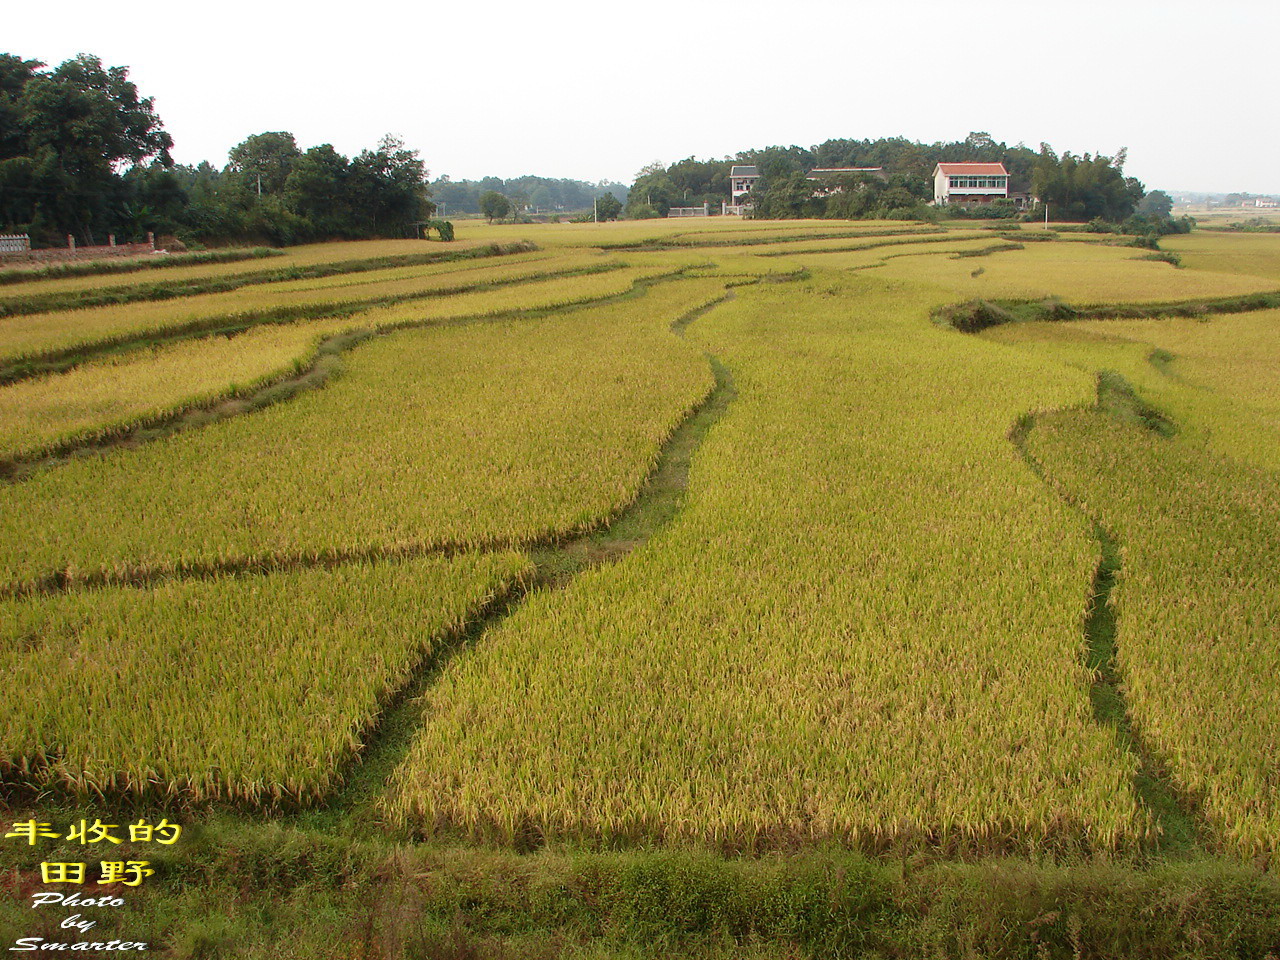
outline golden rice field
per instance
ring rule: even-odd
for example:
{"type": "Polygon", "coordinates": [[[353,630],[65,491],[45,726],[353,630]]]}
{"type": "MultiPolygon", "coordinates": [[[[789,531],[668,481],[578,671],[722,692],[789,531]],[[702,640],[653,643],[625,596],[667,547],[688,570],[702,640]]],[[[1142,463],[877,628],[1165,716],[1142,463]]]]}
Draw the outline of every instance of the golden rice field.
{"type": "Polygon", "coordinates": [[[383,301],[445,295],[484,285],[514,283],[566,273],[622,265],[593,254],[573,254],[553,259],[536,254],[497,259],[478,269],[474,263],[449,263],[424,267],[406,278],[399,268],[387,271],[389,279],[363,273],[358,284],[348,289],[341,286],[346,277],[332,278],[333,286],[313,286],[318,280],[256,286],[228,292],[192,296],[171,300],[84,308],[0,319],[0,361],[10,362],[96,344],[104,344],[153,335],[196,325],[248,323],[255,317],[270,318],[291,311],[311,310],[313,315],[336,314],[383,301]]]}
{"type": "Polygon", "coordinates": [[[1280,646],[1276,642],[1276,626],[1280,621],[1280,590],[1276,590],[1276,573],[1280,568],[1280,477],[1276,472],[1205,454],[1191,445],[1167,440],[1093,412],[1063,412],[1040,418],[1028,436],[1028,448],[1063,489],[1101,519],[1123,546],[1124,568],[1116,594],[1119,660],[1133,717],[1149,743],[1167,759],[1173,779],[1201,803],[1217,842],[1246,856],[1280,852],[1280,771],[1275,763],[1280,721],[1280,646]]]}
{"type": "Polygon", "coordinates": [[[342,318],[299,325],[264,325],[232,337],[215,336],[146,348],[85,363],[64,373],[23,380],[0,387],[0,459],[22,458],[82,440],[122,432],[137,424],[169,415],[214,399],[246,393],[261,384],[303,367],[312,359],[322,338],[359,325],[357,320],[342,318]]]}
{"type": "MultiPolygon", "coordinates": [[[[416,240],[380,240],[325,243],[285,249],[280,255],[221,264],[204,264],[111,274],[38,279],[0,289],[0,300],[9,294],[40,294],[102,291],[149,283],[186,281],[240,277],[261,272],[272,272],[297,267],[309,267],[354,261],[437,252],[436,245],[427,246],[416,240]]],[[[448,247],[447,252],[453,253],[480,245],[479,241],[459,241],[448,247]]]]}
{"type": "Polygon", "coordinates": [[[1186,318],[1089,320],[1070,323],[1024,323],[990,328],[981,336],[1076,366],[1093,374],[1109,369],[1121,373],[1147,401],[1173,415],[1182,438],[1224,455],[1280,471],[1280,370],[1274,360],[1280,350],[1280,311],[1272,310],[1219,316],[1208,322],[1186,318]]]}
{"type": "MultiPolygon", "coordinates": [[[[67,459],[0,486],[0,660],[20,695],[0,705],[0,785],[201,802],[329,804],[379,737],[382,712],[412,681],[426,684],[390,782],[374,785],[388,821],[420,836],[522,845],[530,839],[610,844],[694,843],[747,851],[835,842],[874,852],[918,850],[1120,854],[1161,849],[1167,818],[1140,781],[1144,750],[1193,809],[1205,849],[1274,857],[1280,847],[1275,573],[1280,566],[1280,310],[1188,318],[1017,323],[964,335],[931,319],[938,308],[966,299],[1060,299],[1075,305],[1168,303],[1280,290],[1280,242],[1271,236],[1194,233],[1161,241],[1184,260],[1182,269],[1086,233],[973,256],[1006,241],[973,225],[712,219],[588,224],[459,224],[460,244],[533,241],[531,254],[250,285],[237,291],[0,319],[0,362],[65,355],[69,369],[0,385],[0,458],[39,452],[241,393],[309,361],[321,336],[351,328],[370,332],[323,385],[262,408],[148,442],[67,459]],[[1138,746],[1095,717],[1086,615],[1101,551],[1091,517],[1118,541],[1116,688],[1138,746]],[[709,394],[727,405],[696,442],[685,490],[642,535],[624,519],[664,460],[664,444],[709,394]],[[1102,373],[1114,372],[1178,427],[1172,438],[1125,424],[1094,406],[1102,373]],[[493,600],[559,567],[558,542],[593,529],[610,561],[550,578],[491,620],[493,600]],[[476,641],[436,660],[469,620],[476,641]],[[229,338],[193,335],[223,323],[251,329],[229,338]],[[1011,442],[1020,422],[1039,474],[1011,442]]],[[[276,258],[156,272],[193,279],[422,251],[420,241],[302,247],[276,258]]],[[[146,274],[9,285],[5,295],[142,284],[146,274]]]]}
{"type": "Polygon", "coordinates": [[[749,288],[693,325],[691,335],[732,369],[740,397],[700,451],[685,513],[659,538],[620,564],[583,575],[564,591],[537,596],[445,674],[428,695],[427,722],[398,779],[393,809],[424,829],[447,825],[478,837],[509,840],[528,825],[548,836],[689,839],[742,847],[833,838],[877,848],[904,837],[991,847],[1048,845],[1073,840],[1110,849],[1136,844],[1154,828],[1130,788],[1134,764],[1091,719],[1078,620],[1093,559],[1091,539],[1068,508],[1024,468],[1004,435],[1023,409],[1080,403],[1091,393],[1090,380],[1064,367],[1054,370],[925,323],[929,299],[879,282],[823,274],[804,284],[749,288]]]}
{"type": "Polygon", "coordinates": [[[527,561],[515,554],[492,553],[378,562],[204,580],[175,580],[147,589],[121,588],[82,591],[0,602],[0,665],[17,689],[41,690],[39,697],[6,697],[0,707],[0,748],[6,773],[36,784],[64,785],[85,796],[115,790],[134,794],[261,801],[314,799],[341,778],[342,767],[360,753],[362,732],[441,636],[462,626],[468,616],[529,571],[527,561]]]}
{"type": "Polygon", "coordinates": [[[116,450],[42,472],[21,483],[0,487],[0,584],[33,584],[54,575],[120,577],[132,571],[269,562],[283,558],[388,553],[528,540],[591,526],[634,498],[664,438],[709,389],[711,378],[701,354],[669,333],[670,322],[723,293],[723,283],[709,278],[662,285],[644,296],[533,322],[519,320],[401,332],[369,341],[346,354],[346,373],[321,391],[134,450],[116,450]]]}
{"type": "Polygon", "coordinates": [[[1241,273],[1265,277],[1280,282],[1280,234],[1214,234],[1198,233],[1169,237],[1162,242],[1162,247],[1178,254],[1185,268],[1222,273],[1241,273]]]}

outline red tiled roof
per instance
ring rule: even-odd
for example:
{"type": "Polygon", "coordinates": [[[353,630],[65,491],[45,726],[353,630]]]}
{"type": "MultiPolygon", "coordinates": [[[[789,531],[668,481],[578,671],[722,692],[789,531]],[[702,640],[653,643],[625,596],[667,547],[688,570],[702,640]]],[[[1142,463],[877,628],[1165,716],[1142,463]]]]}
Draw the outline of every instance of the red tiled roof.
{"type": "Polygon", "coordinates": [[[957,162],[953,163],[939,163],[938,166],[945,175],[1009,175],[1002,163],[972,162],[957,162]]]}

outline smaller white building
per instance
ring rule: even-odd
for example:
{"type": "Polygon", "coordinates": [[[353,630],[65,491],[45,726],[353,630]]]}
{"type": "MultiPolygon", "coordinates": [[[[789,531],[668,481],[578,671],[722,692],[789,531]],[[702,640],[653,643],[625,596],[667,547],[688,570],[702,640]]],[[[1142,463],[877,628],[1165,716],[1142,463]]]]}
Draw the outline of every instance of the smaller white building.
{"type": "Polygon", "coordinates": [[[957,162],[936,164],[934,175],[934,203],[939,206],[952,203],[977,204],[1009,199],[1009,174],[1002,163],[957,162]]]}
{"type": "Polygon", "coordinates": [[[737,205],[741,203],[743,198],[761,177],[755,165],[733,165],[730,172],[730,187],[732,204],[737,205]]]}

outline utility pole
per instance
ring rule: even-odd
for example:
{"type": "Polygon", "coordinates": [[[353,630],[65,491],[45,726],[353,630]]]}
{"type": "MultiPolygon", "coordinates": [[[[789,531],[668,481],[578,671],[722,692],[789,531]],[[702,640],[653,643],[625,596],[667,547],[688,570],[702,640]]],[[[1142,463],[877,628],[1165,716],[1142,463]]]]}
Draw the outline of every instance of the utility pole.
{"type": "Polygon", "coordinates": [[[598,223],[598,197],[593,200],[593,222],[598,223]]]}
{"type": "Polygon", "coordinates": [[[1049,220],[1049,206],[1046,201],[1045,206],[1045,212],[1044,229],[1048,230],[1049,220]]]}
{"type": "Polygon", "coordinates": [[[260,199],[262,194],[261,175],[258,171],[257,178],[257,193],[260,199]]]}

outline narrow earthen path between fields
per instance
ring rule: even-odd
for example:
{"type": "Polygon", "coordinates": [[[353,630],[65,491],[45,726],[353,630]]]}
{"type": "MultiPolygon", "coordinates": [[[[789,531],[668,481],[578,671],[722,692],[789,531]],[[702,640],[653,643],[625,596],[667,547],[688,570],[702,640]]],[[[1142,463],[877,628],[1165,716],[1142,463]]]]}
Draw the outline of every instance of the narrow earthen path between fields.
{"type": "MultiPolygon", "coordinates": [[[[1037,415],[1026,415],[1010,430],[1009,439],[1030,470],[1090,525],[1100,552],[1084,611],[1085,665],[1093,675],[1090,696],[1095,722],[1111,729],[1117,745],[1138,761],[1132,785],[1140,804],[1153,815],[1162,832],[1155,848],[1162,853],[1189,853],[1205,835],[1206,824],[1196,799],[1179,789],[1170,776],[1168,764],[1143,738],[1124,692],[1123,674],[1118,661],[1117,621],[1111,595],[1122,566],[1120,545],[1113,534],[1069,491],[1058,482],[1048,467],[1033,456],[1025,442],[1036,423],[1037,415]]],[[[1166,437],[1176,430],[1169,418],[1139,401],[1119,375],[1105,373],[1099,376],[1096,408],[1120,416],[1166,437]],[[1116,409],[1125,406],[1134,408],[1125,413],[1116,409]]]]}

